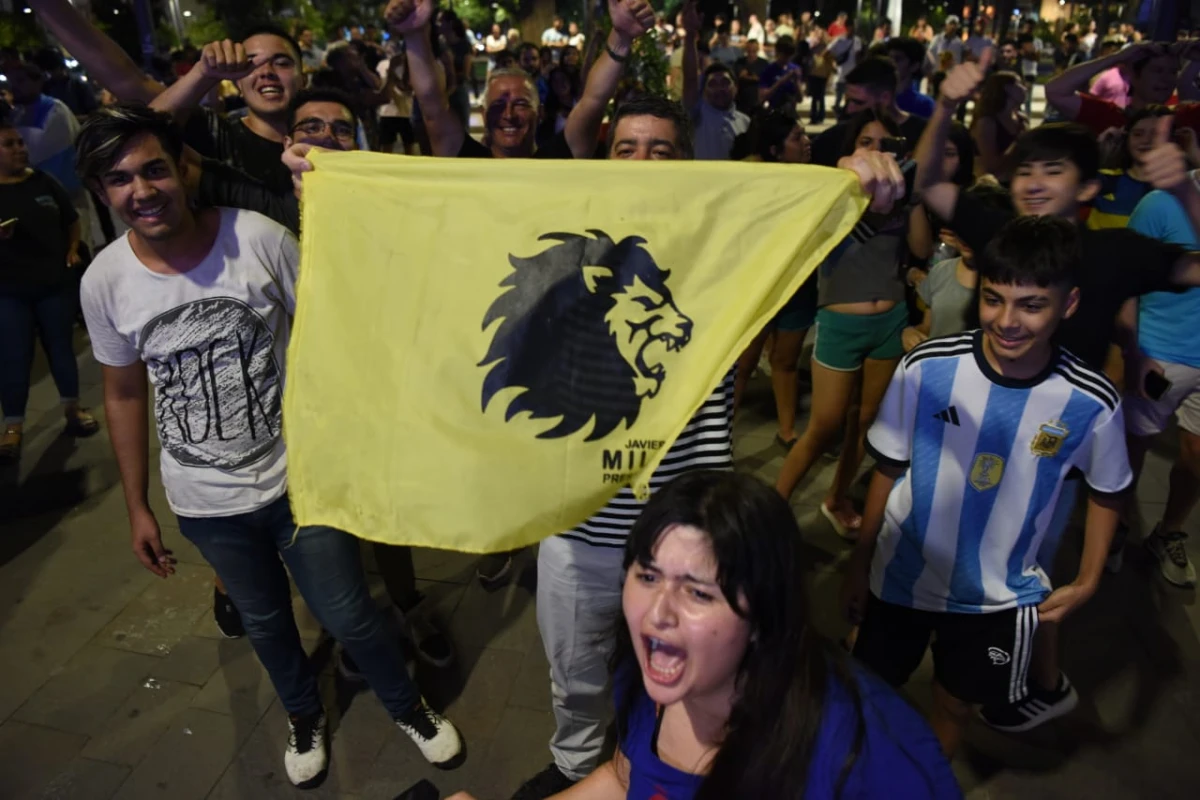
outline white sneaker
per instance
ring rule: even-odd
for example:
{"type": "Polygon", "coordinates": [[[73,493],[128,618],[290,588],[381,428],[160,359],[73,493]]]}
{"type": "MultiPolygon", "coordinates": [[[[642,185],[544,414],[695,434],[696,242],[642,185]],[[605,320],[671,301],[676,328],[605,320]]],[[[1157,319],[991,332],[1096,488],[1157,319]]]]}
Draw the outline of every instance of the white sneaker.
{"type": "Polygon", "coordinates": [[[436,767],[443,769],[453,769],[460,765],[465,758],[464,746],[458,731],[448,719],[430,709],[422,698],[420,705],[402,719],[396,720],[397,726],[413,740],[427,761],[436,767]]]}
{"type": "Polygon", "coordinates": [[[1164,533],[1160,531],[1161,522],[1145,540],[1146,547],[1158,559],[1163,577],[1169,582],[1177,586],[1187,588],[1196,586],[1197,578],[1195,568],[1190,561],[1185,546],[1188,534],[1178,531],[1164,533]]]}
{"type": "Polygon", "coordinates": [[[323,782],[327,774],[328,758],[326,744],[326,720],[323,711],[312,715],[304,716],[288,715],[289,739],[284,758],[286,771],[289,779],[296,787],[304,789],[316,787],[323,782]]]}

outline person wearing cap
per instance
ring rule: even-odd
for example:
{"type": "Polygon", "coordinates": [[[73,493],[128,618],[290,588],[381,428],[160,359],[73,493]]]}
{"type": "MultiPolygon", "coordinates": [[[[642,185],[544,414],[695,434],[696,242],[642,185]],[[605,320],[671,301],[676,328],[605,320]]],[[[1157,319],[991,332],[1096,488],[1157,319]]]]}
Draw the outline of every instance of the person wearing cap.
{"type": "Polygon", "coordinates": [[[953,53],[955,65],[962,63],[964,48],[961,32],[961,22],[958,16],[951,14],[946,17],[943,31],[935,36],[929,45],[926,56],[926,73],[931,75],[939,69],[941,53],[947,51],[953,53]]]}

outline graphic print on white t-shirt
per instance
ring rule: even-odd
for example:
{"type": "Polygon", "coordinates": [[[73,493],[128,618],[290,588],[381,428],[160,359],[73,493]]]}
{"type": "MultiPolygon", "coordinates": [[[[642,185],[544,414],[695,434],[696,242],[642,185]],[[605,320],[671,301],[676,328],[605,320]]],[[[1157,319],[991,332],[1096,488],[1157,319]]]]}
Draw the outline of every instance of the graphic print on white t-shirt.
{"type": "Polygon", "coordinates": [[[185,274],[158,274],[144,267],[124,236],[100,252],[83,278],[81,300],[96,359],[105,366],[122,367],[143,362],[154,391],[154,419],[161,446],[160,461],[164,488],[172,511],[184,517],[218,517],[251,512],[276,500],[287,491],[286,452],[281,434],[281,407],[298,262],[298,243],[285,228],[255,212],[222,208],[219,232],[207,257],[185,274]]]}
{"type": "Polygon", "coordinates": [[[225,296],[194,301],[177,307],[147,322],[139,337],[143,351],[162,355],[145,360],[157,390],[155,414],[161,446],[183,465],[238,470],[272,453],[282,426],[282,374],[274,354],[275,338],[260,315],[242,301],[225,296]]]}

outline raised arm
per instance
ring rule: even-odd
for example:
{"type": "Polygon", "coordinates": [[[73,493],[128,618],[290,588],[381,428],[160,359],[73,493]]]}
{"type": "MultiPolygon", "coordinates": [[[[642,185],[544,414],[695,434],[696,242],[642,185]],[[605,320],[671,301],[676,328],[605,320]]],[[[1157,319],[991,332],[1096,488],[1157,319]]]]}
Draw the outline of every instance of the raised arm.
{"type": "MultiPolygon", "coordinates": [[[[390,0],[384,12],[389,29],[393,34],[403,36],[407,52],[409,79],[415,98],[420,106],[434,156],[457,157],[467,133],[461,122],[451,111],[446,94],[439,84],[430,39],[430,24],[435,8],[434,0],[390,0]]],[[[453,77],[447,74],[447,81],[453,77]]]]}
{"type": "Polygon", "coordinates": [[[575,158],[590,158],[595,152],[599,130],[608,104],[615,95],[624,67],[624,61],[631,53],[633,41],[647,32],[654,25],[654,11],[647,0],[609,0],[609,11],[613,26],[605,48],[589,71],[582,97],[569,114],[564,131],[565,138],[575,158]],[[615,53],[621,60],[613,58],[615,53]]]}
{"type": "Polygon", "coordinates": [[[1101,73],[1113,67],[1165,52],[1162,45],[1155,43],[1145,43],[1130,46],[1107,57],[1079,64],[1052,79],[1045,86],[1047,104],[1055,108],[1068,120],[1077,120],[1082,104],[1078,94],[1088,92],[1091,80],[1101,73]]]}
{"type": "Polygon", "coordinates": [[[82,65],[91,77],[122,101],[148,103],[166,88],[161,83],[147,76],[115,41],[93,25],[76,10],[69,0],[39,0],[39,3],[29,3],[45,26],[82,65]]]}
{"type": "Polygon", "coordinates": [[[237,81],[247,76],[257,67],[261,60],[250,60],[243,45],[227,39],[208,43],[203,47],[199,59],[189,72],[154,98],[149,104],[154,109],[172,114],[181,126],[191,111],[199,106],[206,95],[223,80],[237,81]]]}
{"type": "Polygon", "coordinates": [[[939,97],[932,115],[918,143],[914,157],[917,162],[914,190],[927,208],[944,220],[952,219],[958,196],[958,187],[942,174],[943,155],[955,112],[960,105],[973,95],[985,78],[992,59],[992,48],[986,48],[978,63],[966,62],[951,69],[941,84],[939,97]]]}

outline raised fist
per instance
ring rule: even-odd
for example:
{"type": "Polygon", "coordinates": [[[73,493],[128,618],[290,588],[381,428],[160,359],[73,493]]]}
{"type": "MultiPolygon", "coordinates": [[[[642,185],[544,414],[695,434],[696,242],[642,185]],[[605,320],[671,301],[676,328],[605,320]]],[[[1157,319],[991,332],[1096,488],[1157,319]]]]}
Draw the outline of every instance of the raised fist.
{"type": "Polygon", "coordinates": [[[648,0],[608,0],[608,7],[614,30],[632,40],[636,39],[643,35],[655,25],[655,13],[648,0]]]}
{"type": "Polygon", "coordinates": [[[385,21],[390,32],[394,34],[401,35],[421,30],[428,26],[433,17],[436,7],[434,0],[389,0],[384,12],[385,21]]]}

